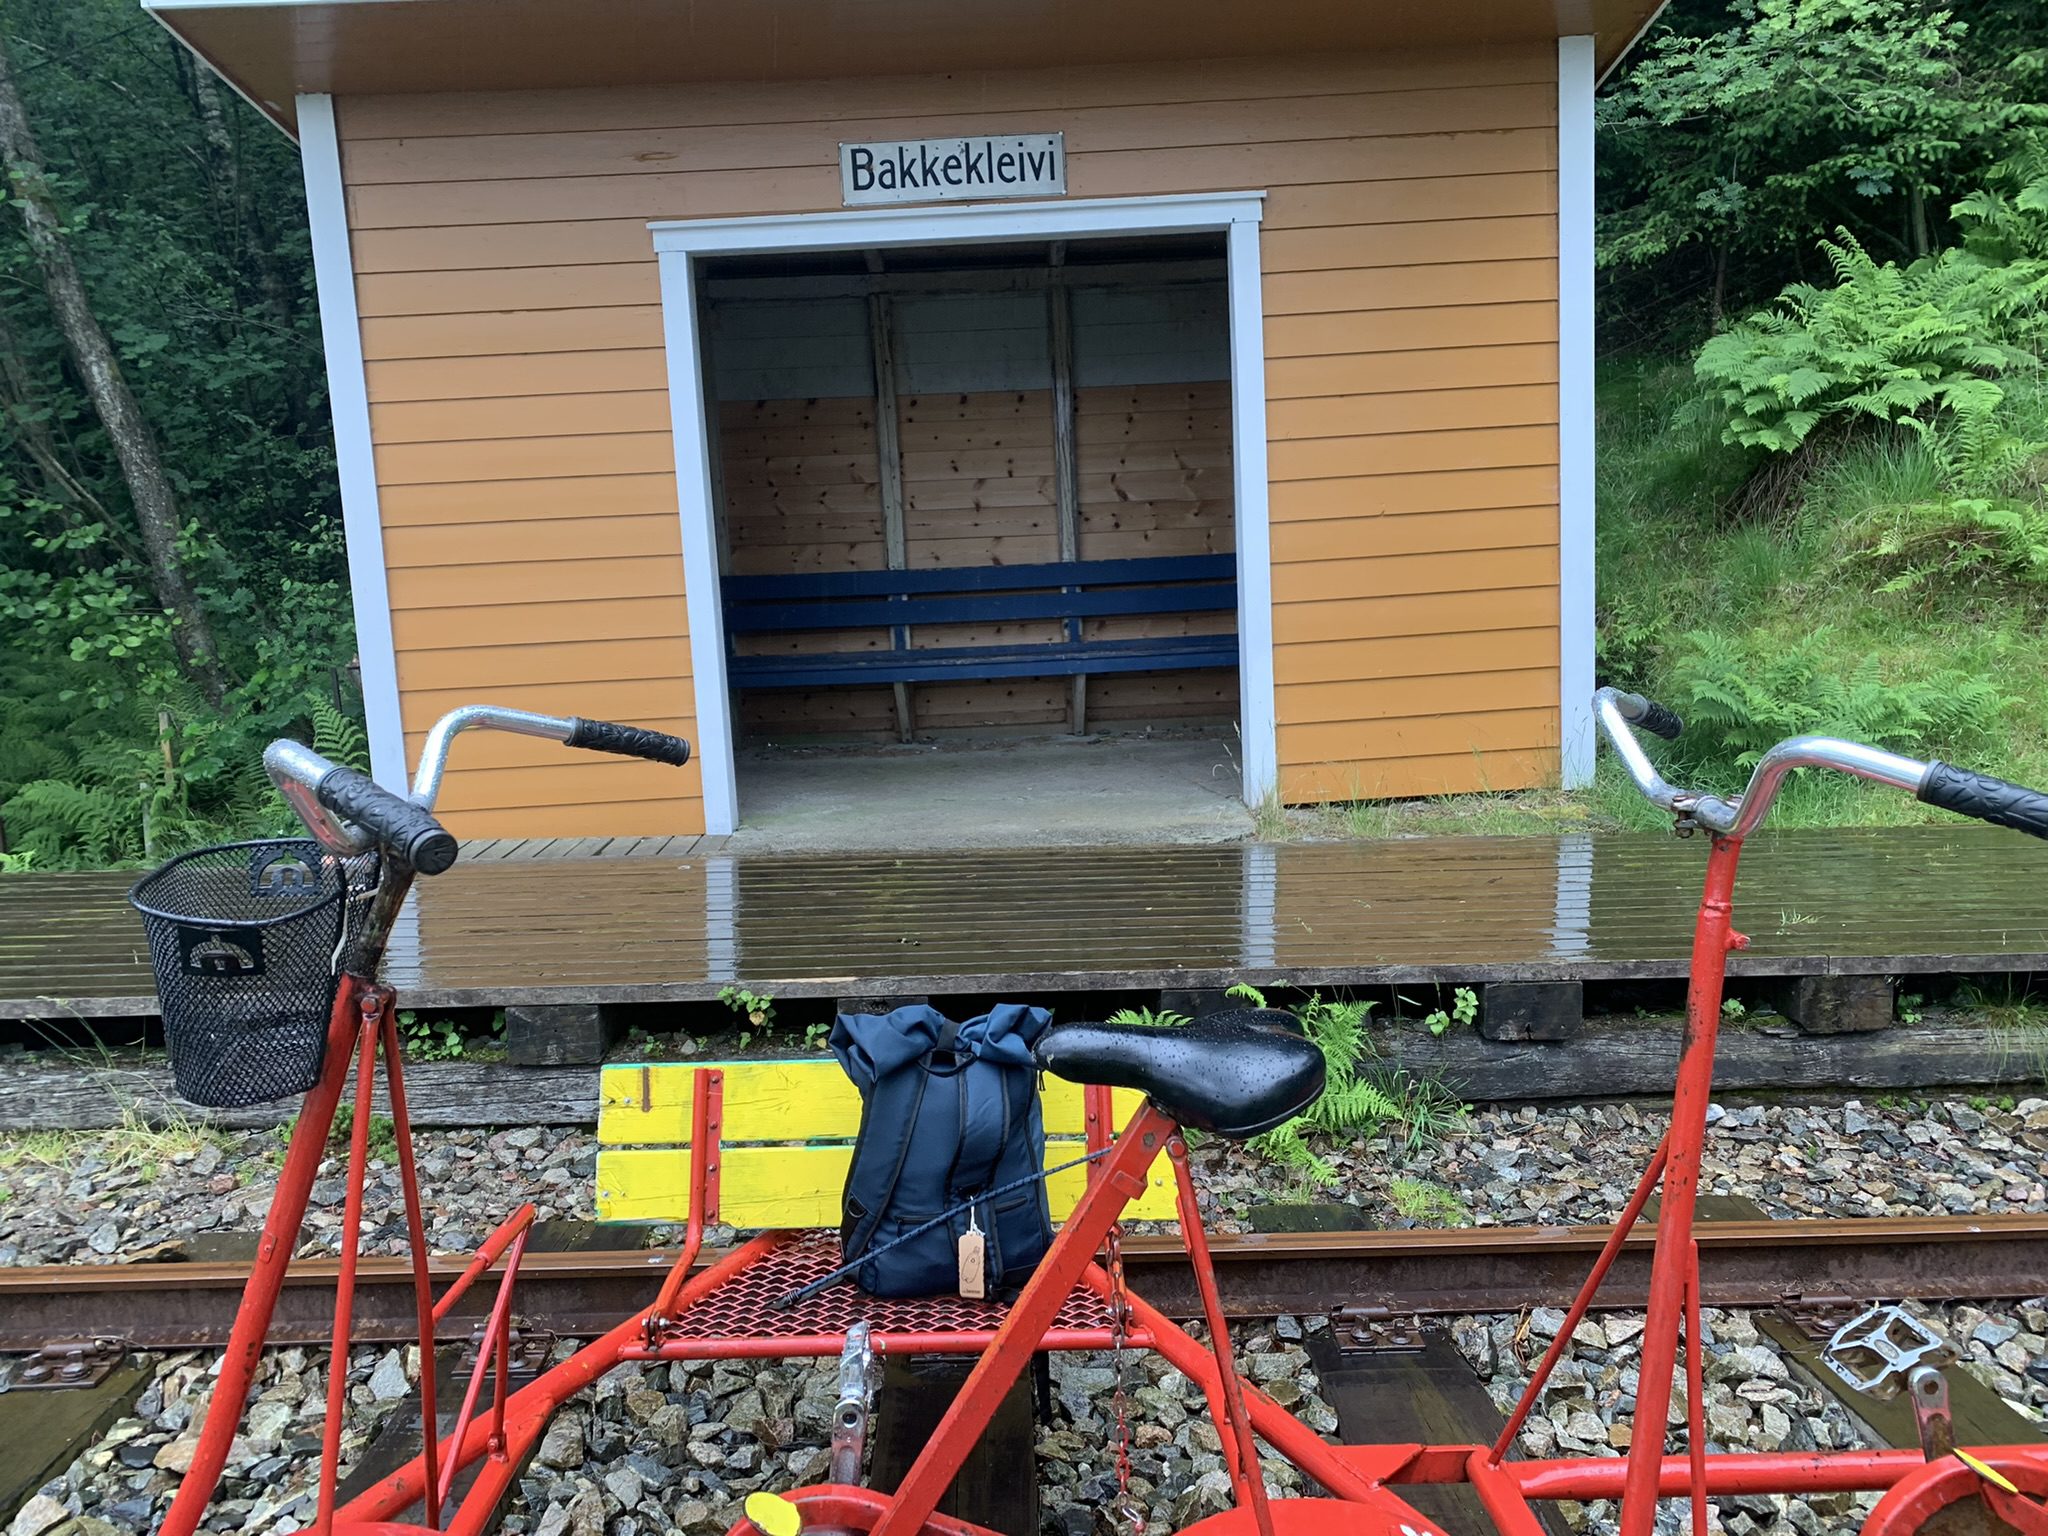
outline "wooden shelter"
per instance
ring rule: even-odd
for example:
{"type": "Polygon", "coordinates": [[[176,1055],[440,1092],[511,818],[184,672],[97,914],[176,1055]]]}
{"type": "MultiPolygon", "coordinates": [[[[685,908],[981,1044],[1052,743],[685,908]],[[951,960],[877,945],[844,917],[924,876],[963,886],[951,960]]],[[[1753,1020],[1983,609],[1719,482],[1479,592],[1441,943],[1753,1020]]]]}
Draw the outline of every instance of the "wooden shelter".
{"type": "Polygon", "coordinates": [[[1281,0],[1255,7],[1224,0],[785,0],[153,0],[147,8],[303,147],[375,772],[396,783],[432,720],[451,704],[484,700],[640,722],[691,737],[699,757],[685,773],[494,738],[461,755],[442,793],[451,826],[468,835],[626,836],[732,830],[740,740],[1124,728],[1207,720],[1231,731],[1247,803],[1400,796],[1585,780],[1592,763],[1592,118],[1594,85],[1651,19],[1655,0],[1281,0]]]}

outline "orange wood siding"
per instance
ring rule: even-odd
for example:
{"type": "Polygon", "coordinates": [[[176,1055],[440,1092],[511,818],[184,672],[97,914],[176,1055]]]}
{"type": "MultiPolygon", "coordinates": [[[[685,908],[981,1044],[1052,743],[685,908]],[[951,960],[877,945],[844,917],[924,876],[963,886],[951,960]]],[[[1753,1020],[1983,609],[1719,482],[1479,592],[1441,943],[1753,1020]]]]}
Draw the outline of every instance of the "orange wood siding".
{"type": "MultiPolygon", "coordinates": [[[[1263,251],[1281,792],[1290,799],[1526,786],[1555,776],[1558,748],[1555,47],[1546,42],[1514,47],[833,82],[343,99],[340,119],[409,749],[444,702],[475,697],[609,712],[689,734],[694,726],[687,641],[674,511],[658,285],[647,220],[836,209],[840,140],[1064,131],[1072,197],[1266,190],[1263,251]]],[[[471,834],[689,831],[702,824],[695,777],[512,745],[458,752],[445,801],[456,827],[471,834]]]]}

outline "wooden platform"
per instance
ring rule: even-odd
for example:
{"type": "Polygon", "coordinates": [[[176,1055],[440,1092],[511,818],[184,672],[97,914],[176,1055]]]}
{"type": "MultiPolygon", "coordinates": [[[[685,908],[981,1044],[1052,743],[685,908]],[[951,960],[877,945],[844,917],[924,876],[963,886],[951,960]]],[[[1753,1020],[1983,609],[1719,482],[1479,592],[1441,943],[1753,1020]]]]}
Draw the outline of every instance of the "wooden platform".
{"type": "MultiPolygon", "coordinates": [[[[1706,844],[1645,834],[1301,844],[736,857],[697,841],[647,857],[471,857],[417,892],[392,947],[389,976],[419,1006],[702,999],[734,981],[786,997],[1222,986],[1239,979],[1321,985],[1674,977],[1684,975],[1706,844]]],[[[1781,833],[1752,840],[1737,893],[1737,922],[1753,939],[1731,968],[1744,975],[1955,973],[2048,970],[2048,847],[2008,831],[1960,825],[1781,833]]],[[[132,873],[0,875],[0,1017],[113,1016],[155,1011],[139,921],[123,902],[132,873]]]]}

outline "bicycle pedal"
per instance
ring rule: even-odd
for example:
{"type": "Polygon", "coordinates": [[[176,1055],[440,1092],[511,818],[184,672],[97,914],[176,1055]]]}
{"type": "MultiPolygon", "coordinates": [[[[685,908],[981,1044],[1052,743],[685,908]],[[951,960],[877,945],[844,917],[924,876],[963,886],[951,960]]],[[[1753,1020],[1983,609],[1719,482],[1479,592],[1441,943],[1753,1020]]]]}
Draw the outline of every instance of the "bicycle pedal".
{"type": "Polygon", "coordinates": [[[1914,1371],[1921,1367],[1938,1368],[1954,1361],[1958,1354],[1950,1342],[1900,1305],[1874,1305],[1837,1329],[1821,1351],[1822,1360],[1837,1377],[1856,1390],[1884,1402],[1896,1396],[1914,1371]]]}

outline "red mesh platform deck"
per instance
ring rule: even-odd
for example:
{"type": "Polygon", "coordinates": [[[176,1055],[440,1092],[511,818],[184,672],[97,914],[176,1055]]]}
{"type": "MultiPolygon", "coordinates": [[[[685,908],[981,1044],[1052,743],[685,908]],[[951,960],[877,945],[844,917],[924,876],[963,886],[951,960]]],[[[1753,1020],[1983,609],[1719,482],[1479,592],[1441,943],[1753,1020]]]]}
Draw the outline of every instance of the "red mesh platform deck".
{"type": "MultiPolygon", "coordinates": [[[[658,1335],[658,1352],[666,1356],[706,1357],[814,1355],[836,1353],[847,1330],[860,1320],[868,1322],[877,1348],[886,1352],[977,1353],[1004,1319],[1007,1308],[1000,1303],[952,1297],[906,1300],[875,1298],[847,1281],[784,1311],[774,1303],[792,1290],[832,1272],[842,1262],[838,1241],[832,1234],[804,1234],[780,1246],[690,1306],[658,1335]]],[[[1091,1291],[1078,1287],[1066,1300],[1047,1333],[1045,1348],[1110,1349],[1112,1318],[1108,1306],[1091,1291]]],[[[1149,1334],[1132,1328],[1126,1341],[1141,1348],[1149,1343],[1149,1334]]]]}

